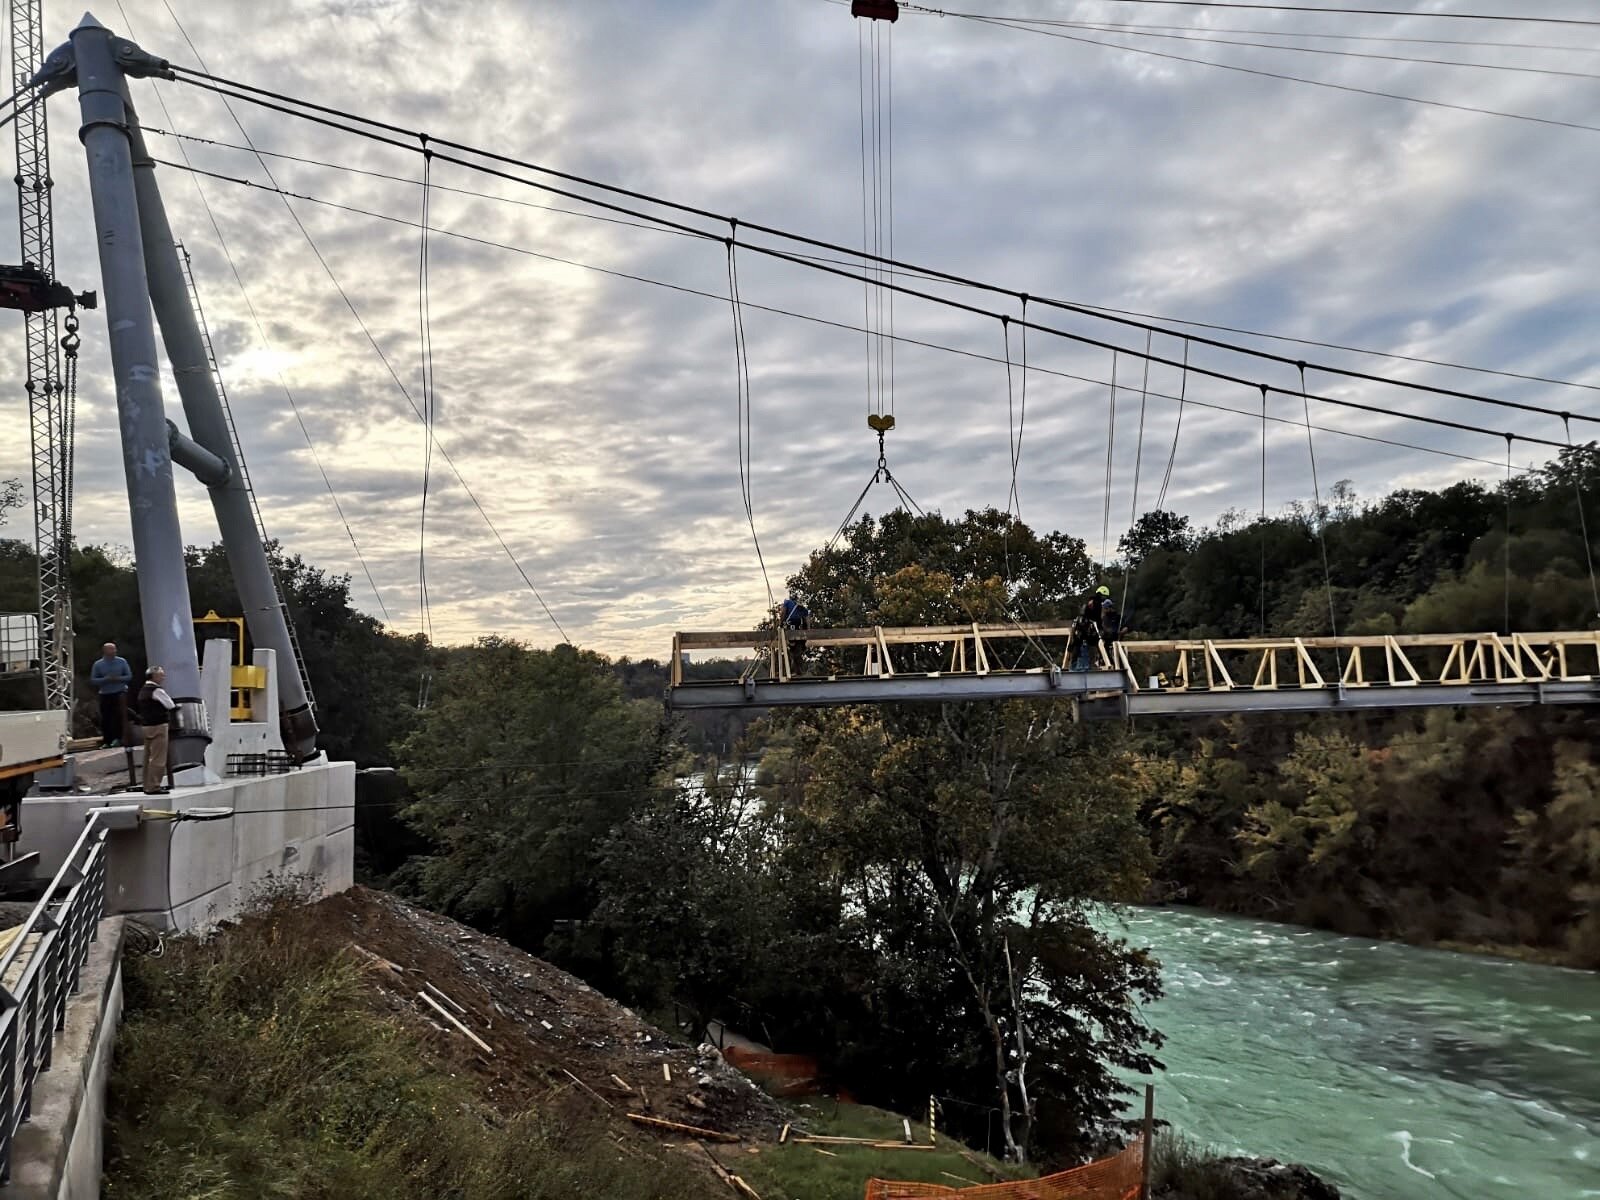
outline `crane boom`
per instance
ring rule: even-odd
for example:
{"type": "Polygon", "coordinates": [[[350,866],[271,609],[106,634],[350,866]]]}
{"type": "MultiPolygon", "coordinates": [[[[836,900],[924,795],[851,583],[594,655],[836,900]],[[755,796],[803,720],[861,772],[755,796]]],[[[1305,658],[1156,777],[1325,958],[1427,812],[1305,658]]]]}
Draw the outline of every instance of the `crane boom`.
{"type": "MultiPolygon", "coordinates": [[[[74,404],[71,390],[63,382],[60,320],[55,306],[23,310],[26,338],[26,390],[28,400],[38,575],[41,670],[46,710],[71,710],[73,691],[73,670],[70,571],[74,404]]],[[[21,258],[54,282],[55,268],[46,105],[21,97],[13,123],[16,153],[21,258]]],[[[14,87],[24,90],[43,61],[41,0],[9,0],[11,65],[14,87]]]]}

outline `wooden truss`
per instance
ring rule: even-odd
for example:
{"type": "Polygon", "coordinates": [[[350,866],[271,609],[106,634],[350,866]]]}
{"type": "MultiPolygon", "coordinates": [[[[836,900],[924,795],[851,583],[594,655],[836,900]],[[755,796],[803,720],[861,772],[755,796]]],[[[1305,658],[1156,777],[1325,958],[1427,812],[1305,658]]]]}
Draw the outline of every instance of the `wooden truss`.
{"type": "Polygon", "coordinates": [[[987,699],[1057,693],[1102,709],[1087,715],[1154,713],[1220,713],[1245,710],[1600,702],[1600,632],[1420,634],[1331,637],[1123,641],[1092,646],[1089,671],[1070,671],[1069,627],[1044,623],[678,633],[674,636],[670,700],[678,708],[869,703],[882,701],[987,699]],[[686,680],[687,655],[706,651],[750,656],[735,680],[686,680]]]}

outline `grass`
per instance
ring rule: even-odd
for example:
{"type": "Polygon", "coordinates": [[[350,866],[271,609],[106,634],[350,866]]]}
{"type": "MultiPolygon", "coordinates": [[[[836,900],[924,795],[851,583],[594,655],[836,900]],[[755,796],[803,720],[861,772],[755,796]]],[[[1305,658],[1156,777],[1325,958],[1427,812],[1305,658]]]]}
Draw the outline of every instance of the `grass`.
{"type": "Polygon", "coordinates": [[[565,1107],[555,1095],[531,1111],[506,1119],[489,1109],[472,1077],[451,1074],[409,1030],[377,1010],[339,938],[318,928],[316,910],[281,896],[234,928],[208,939],[169,940],[162,958],[129,958],[125,964],[126,1009],[110,1086],[104,1195],[113,1200],[389,1200],[411,1196],[442,1200],[692,1200],[720,1195],[723,1187],[680,1162],[632,1143],[622,1151],[598,1117],[565,1107]]]}
{"type": "MultiPolygon", "coordinates": [[[[870,1177],[936,1183],[957,1187],[992,1182],[992,1177],[957,1152],[950,1141],[940,1138],[934,1151],[875,1150],[864,1146],[823,1146],[833,1155],[817,1153],[819,1148],[805,1144],[762,1146],[759,1155],[742,1154],[722,1157],[765,1197],[781,1197],[785,1200],[859,1200],[870,1177]]],[[[904,1139],[900,1116],[877,1108],[818,1099],[797,1107],[813,1133],[872,1138],[897,1142],[904,1139]]],[[[987,1160],[1009,1178],[1029,1178],[1033,1172],[987,1160]]],[[[926,1127],[912,1123],[913,1138],[926,1141],[926,1127]]]]}
{"type": "Polygon", "coordinates": [[[1169,1130],[1157,1134],[1154,1140],[1152,1175],[1152,1192],[1159,1196],[1169,1191],[1183,1196],[1188,1200],[1235,1200],[1238,1194],[1238,1180],[1231,1170],[1223,1164],[1216,1152],[1182,1135],[1169,1130]]]}

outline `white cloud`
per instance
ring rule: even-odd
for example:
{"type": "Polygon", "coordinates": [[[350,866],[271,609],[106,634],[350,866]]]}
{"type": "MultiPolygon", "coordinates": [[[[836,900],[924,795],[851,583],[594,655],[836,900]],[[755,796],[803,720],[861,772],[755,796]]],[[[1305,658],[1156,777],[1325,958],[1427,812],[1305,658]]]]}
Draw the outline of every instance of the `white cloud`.
{"type": "MultiPolygon", "coordinates": [[[[1040,294],[1599,384],[1595,133],[1431,109],[908,12],[894,36],[896,253],[1040,294]]],[[[312,0],[276,6],[171,0],[215,72],[709,208],[851,244],[861,237],[856,29],[845,8],[815,0],[552,4],[312,0]]],[[[738,492],[731,315],[727,303],[441,236],[434,238],[432,290],[440,439],[571,635],[606,651],[663,655],[672,627],[734,627],[756,618],[766,599],[738,492]]],[[[205,190],[273,344],[263,347],[189,178],[160,171],[174,228],[190,247],[270,532],[321,565],[353,574],[356,602],[377,610],[275,373],[282,370],[398,628],[414,628],[422,438],[415,418],[276,196],[210,181],[205,190]]],[[[863,335],[754,310],[746,312],[753,400],[755,514],[774,587],[831,533],[871,471],[877,450],[865,423],[863,335]]],[[[1004,503],[1009,482],[1004,364],[901,344],[890,464],[918,502],[948,511],[1004,503]]],[[[1044,372],[1107,380],[1111,355],[1033,334],[1021,492],[1026,518],[1101,543],[1108,388],[1044,372]]],[[[722,296],[727,262],[721,245],[438,191],[432,217],[440,228],[722,296]]],[[[435,458],[429,509],[431,592],[440,636],[500,632],[547,643],[554,632],[447,467],[435,458]]],[[[1586,81],[1156,41],[1154,48],[1372,88],[1600,124],[1600,85],[1586,81]]],[[[414,399],[419,393],[415,230],[296,200],[295,207],[414,399]]],[[[1200,520],[1259,504],[1259,421],[1194,407],[1186,414],[1169,500],[1200,520]]],[[[102,313],[85,320],[76,513],[80,541],[129,541],[102,313]]],[[[1110,541],[1130,515],[1137,458],[1140,508],[1153,502],[1171,443],[1180,373],[1156,366],[1139,446],[1140,367],[1121,360],[1110,541]]],[[[1348,476],[1364,495],[1496,469],[1322,432],[1315,441],[1323,485],[1348,476]]],[[[98,286],[73,95],[51,102],[60,276],[76,287],[98,286]]],[[[416,157],[241,104],[235,107],[261,147],[416,179],[416,157]]],[[[739,262],[745,300],[859,324],[860,287],[745,254],[739,262]]],[[[1562,408],[1597,411],[1591,393],[1242,338],[1276,351],[1562,408]]],[[[418,187],[272,159],[282,186],[415,221],[418,187]]],[[[1560,438],[1560,422],[1314,376],[1325,394],[1560,438]]],[[[999,324],[902,299],[895,326],[906,337],[1000,357],[999,324]]],[[[1328,408],[1313,417],[1328,427],[1497,460],[1503,441],[1328,408]]],[[[159,0],[116,0],[96,15],[177,62],[193,62],[159,0]]],[[[1268,507],[1310,494],[1304,429],[1269,427],[1268,507]]],[[[234,142],[239,133],[214,95],[162,84],[179,130],[234,142]]],[[[1582,67],[1582,55],[1380,44],[1380,52],[1582,67]]],[[[26,420],[19,389],[0,401],[0,476],[26,474],[26,420]]],[[[571,202],[438,163],[434,182],[563,208],[571,202]]],[[[1187,398],[1256,413],[1259,393],[1190,376],[1187,398]]],[[[1194,361],[1292,387],[1295,372],[1196,347],[1194,361]]],[[[1143,335],[1034,306],[1034,319],[1137,347],[1143,335]]],[[[250,155],[192,145],[196,166],[261,180],[250,155]]],[[[180,485],[187,538],[213,536],[200,488],[180,485]]],[[[1430,36],[1415,18],[1367,21],[1362,32],[1430,36]]],[[[80,10],[47,3],[48,42],[60,41],[80,10]]],[[[168,126],[148,84],[135,90],[146,124],[168,126]]],[[[1310,18],[1249,14],[1251,26],[1308,29],[1310,18]]],[[[1170,18],[1213,29],[1241,22],[1200,11],[1170,18]]],[[[20,336],[0,342],[0,361],[19,377],[20,336]]],[[[1102,21],[1111,9],[1085,1],[1057,13],[1102,21]]],[[[1589,15],[1581,0],[1548,0],[1550,12],[1589,15]]],[[[1298,421],[1298,403],[1274,397],[1272,415],[1298,421]]],[[[171,138],[151,137],[160,157],[178,157],[171,138]]]]}

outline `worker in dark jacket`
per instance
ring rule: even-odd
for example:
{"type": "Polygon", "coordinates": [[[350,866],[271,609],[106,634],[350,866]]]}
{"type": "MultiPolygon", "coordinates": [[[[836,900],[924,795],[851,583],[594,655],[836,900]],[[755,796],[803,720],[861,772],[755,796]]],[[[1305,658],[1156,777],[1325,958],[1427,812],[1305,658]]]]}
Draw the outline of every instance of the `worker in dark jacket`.
{"type": "Polygon", "coordinates": [[[1109,587],[1102,585],[1085,603],[1069,637],[1068,656],[1073,671],[1089,671],[1099,656],[1095,651],[1103,644],[1108,648],[1118,640],[1121,628],[1121,615],[1111,597],[1109,587]]]}
{"type": "Polygon", "coordinates": [[[798,660],[805,653],[806,645],[804,631],[809,628],[810,616],[808,608],[791,597],[784,600],[779,609],[780,622],[787,632],[787,643],[789,650],[792,668],[798,666],[798,660]]]}
{"type": "Polygon", "coordinates": [[[157,795],[169,792],[165,782],[167,767],[169,722],[176,705],[164,688],[165,670],[159,666],[152,666],[135,702],[135,720],[140,725],[145,750],[143,788],[145,794],[157,795]]]}
{"type": "Polygon", "coordinates": [[[1121,614],[1113,601],[1109,587],[1102,585],[1097,589],[1093,602],[1097,609],[1096,615],[1103,641],[1109,646],[1119,640],[1121,629],[1121,614]]]}
{"type": "Polygon", "coordinates": [[[1089,671],[1101,638],[1097,598],[1086,602],[1073,624],[1068,645],[1068,657],[1073,671],[1089,671]]]}

